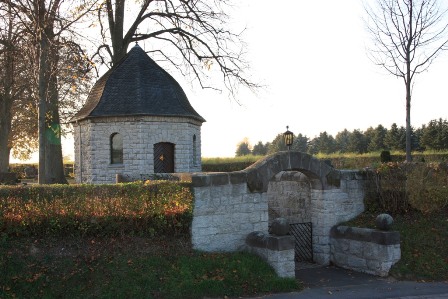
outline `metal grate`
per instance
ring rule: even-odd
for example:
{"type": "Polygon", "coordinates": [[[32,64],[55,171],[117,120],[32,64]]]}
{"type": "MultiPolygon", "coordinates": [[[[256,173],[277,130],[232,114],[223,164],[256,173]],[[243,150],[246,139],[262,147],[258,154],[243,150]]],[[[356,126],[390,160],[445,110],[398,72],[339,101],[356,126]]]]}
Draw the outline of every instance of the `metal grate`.
{"type": "Polygon", "coordinates": [[[306,223],[300,223],[290,224],[290,234],[294,236],[295,240],[295,262],[313,262],[312,236],[312,225],[311,221],[306,223]]]}

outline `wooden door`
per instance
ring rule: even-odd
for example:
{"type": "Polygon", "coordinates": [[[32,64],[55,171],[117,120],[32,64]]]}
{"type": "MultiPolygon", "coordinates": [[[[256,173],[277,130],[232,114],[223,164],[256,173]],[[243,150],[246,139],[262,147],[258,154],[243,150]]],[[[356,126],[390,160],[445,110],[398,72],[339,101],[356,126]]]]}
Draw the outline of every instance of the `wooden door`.
{"type": "Polygon", "coordinates": [[[154,145],[154,173],[174,173],[174,144],[170,143],[162,142],[154,145]]]}

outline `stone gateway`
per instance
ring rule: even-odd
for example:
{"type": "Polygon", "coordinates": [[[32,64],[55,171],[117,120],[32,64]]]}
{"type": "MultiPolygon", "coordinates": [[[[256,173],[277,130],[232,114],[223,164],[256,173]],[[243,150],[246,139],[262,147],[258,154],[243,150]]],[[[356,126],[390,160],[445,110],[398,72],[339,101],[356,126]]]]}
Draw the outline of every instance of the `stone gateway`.
{"type": "Polygon", "coordinates": [[[121,61],[98,80],[92,89],[85,104],[73,118],[75,146],[75,175],[77,183],[114,183],[118,174],[130,180],[140,180],[152,174],[182,172],[194,172],[201,171],[201,126],[205,120],[195,111],[178,82],[150,58],[140,46],[135,45],[121,61]]]}

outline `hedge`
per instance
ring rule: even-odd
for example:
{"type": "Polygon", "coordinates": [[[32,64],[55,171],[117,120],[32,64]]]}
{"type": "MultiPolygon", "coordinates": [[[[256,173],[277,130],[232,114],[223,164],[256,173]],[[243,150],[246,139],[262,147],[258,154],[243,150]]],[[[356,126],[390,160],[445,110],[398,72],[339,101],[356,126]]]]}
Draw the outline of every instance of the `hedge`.
{"type": "Polygon", "coordinates": [[[0,233],[10,235],[60,236],[64,235],[83,236],[114,236],[124,234],[149,235],[173,235],[189,232],[192,216],[193,197],[189,184],[169,181],[142,182],[108,185],[44,185],[22,186],[0,186],[0,233]]]}

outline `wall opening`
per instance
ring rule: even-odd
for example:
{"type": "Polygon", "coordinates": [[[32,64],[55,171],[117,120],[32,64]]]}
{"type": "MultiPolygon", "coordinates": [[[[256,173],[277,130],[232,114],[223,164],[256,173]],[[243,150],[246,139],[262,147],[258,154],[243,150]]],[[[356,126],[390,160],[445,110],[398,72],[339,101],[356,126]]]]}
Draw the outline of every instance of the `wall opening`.
{"type": "Polygon", "coordinates": [[[121,134],[117,133],[113,133],[110,137],[110,163],[113,164],[123,164],[123,138],[121,134]]]}
{"type": "Polygon", "coordinates": [[[311,185],[307,176],[299,171],[281,171],[269,182],[267,191],[268,205],[268,210],[269,226],[274,219],[281,217],[287,219],[289,223],[296,223],[311,222],[311,185]]]}
{"type": "Polygon", "coordinates": [[[175,144],[166,142],[162,142],[160,143],[154,144],[154,173],[175,173],[174,162],[174,150],[175,144]]]}

